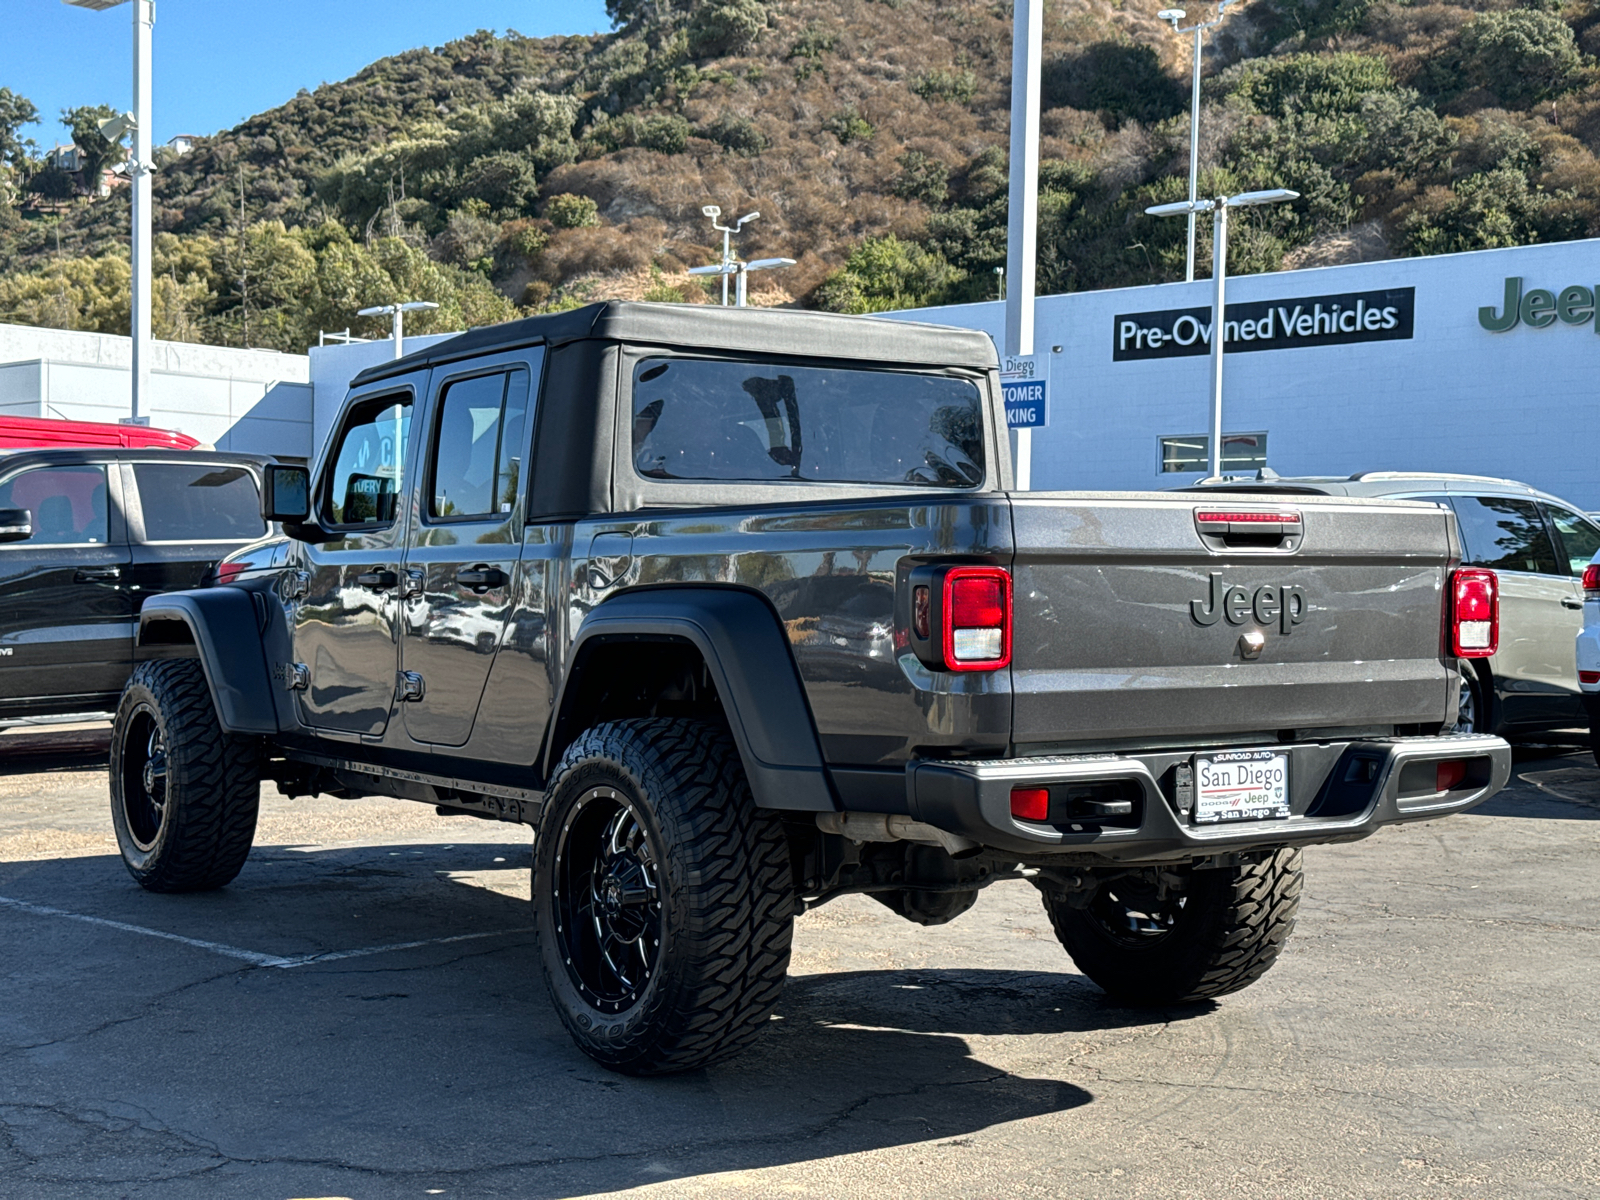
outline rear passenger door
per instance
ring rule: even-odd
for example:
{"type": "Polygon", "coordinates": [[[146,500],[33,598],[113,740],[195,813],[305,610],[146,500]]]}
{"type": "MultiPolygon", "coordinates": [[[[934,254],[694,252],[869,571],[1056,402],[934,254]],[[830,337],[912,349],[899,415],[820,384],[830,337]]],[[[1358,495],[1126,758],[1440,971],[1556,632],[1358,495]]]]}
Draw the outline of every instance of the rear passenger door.
{"type": "Polygon", "coordinates": [[[265,535],[267,529],[260,515],[258,479],[249,467],[235,463],[161,459],[149,461],[125,461],[120,464],[132,545],[131,585],[135,612],[150,595],[196,587],[219,560],[236,549],[265,535]]]}
{"type": "Polygon", "coordinates": [[[1558,552],[1539,504],[1528,498],[1456,494],[1451,497],[1457,514],[1468,564],[1495,569],[1500,581],[1501,625],[1498,653],[1489,660],[1509,725],[1533,728],[1557,728],[1575,719],[1576,674],[1574,640],[1581,621],[1581,597],[1577,609],[1570,605],[1579,592],[1558,552]]]}
{"type": "Polygon", "coordinates": [[[28,540],[0,545],[0,716],[99,711],[113,706],[131,671],[134,610],[127,585],[129,554],[121,514],[111,494],[117,482],[103,462],[30,468],[0,479],[0,508],[27,509],[32,515],[33,534],[28,540]]]}
{"type": "Polygon", "coordinates": [[[428,415],[423,474],[403,574],[401,663],[406,733],[417,742],[460,747],[469,739],[487,680],[505,632],[520,551],[534,395],[543,363],[542,347],[471,363],[461,371],[435,373],[428,415]]]}

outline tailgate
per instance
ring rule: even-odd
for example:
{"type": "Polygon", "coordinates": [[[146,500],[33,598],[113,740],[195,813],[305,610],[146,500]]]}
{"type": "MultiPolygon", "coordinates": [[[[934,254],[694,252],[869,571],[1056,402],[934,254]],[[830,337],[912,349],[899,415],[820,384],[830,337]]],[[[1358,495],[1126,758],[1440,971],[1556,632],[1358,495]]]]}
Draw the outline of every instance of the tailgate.
{"type": "Polygon", "coordinates": [[[1277,731],[1442,722],[1451,699],[1440,643],[1445,581],[1456,556],[1449,514],[1434,505],[1312,496],[1206,497],[1127,493],[1028,493],[1012,495],[1015,538],[1014,739],[1021,751],[1131,739],[1151,744],[1279,736],[1277,731]],[[1247,526],[1197,523],[1197,512],[1298,512],[1300,537],[1242,536],[1215,532],[1247,526]]]}

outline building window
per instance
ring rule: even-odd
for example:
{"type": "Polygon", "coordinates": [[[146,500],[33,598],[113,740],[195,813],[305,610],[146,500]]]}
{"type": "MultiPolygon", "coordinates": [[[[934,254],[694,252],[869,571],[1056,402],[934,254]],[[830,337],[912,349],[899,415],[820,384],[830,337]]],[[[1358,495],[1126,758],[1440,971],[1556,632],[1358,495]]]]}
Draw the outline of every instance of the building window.
{"type": "MultiPolygon", "coordinates": [[[[1160,473],[1203,473],[1209,468],[1209,435],[1173,435],[1160,437],[1160,473]]],[[[1259,470],[1267,464],[1267,432],[1227,433],[1223,435],[1222,468],[1224,474],[1259,470]]]]}

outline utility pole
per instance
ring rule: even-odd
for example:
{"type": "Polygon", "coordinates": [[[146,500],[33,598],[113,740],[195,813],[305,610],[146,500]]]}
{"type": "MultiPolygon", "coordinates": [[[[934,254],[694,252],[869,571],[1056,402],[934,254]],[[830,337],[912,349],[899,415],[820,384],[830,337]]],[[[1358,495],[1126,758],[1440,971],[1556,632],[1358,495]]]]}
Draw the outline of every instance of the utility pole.
{"type": "Polygon", "coordinates": [[[424,301],[413,301],[403,303],[370,307],[358,311],[357,316],[371,316],[388,315],[392,317],[393,360],[403,357],[403,332],[404,312],[411,311],[436,310],[440,307],[439,303],[424,301]]]}
{"type": "MultiPolygon", "coordinates": [[[[1006,315],[1004,352],[1008,355],[1033,355],[1037,244],[1038,166],[1043,0],[1015,0],[1012,61],[1007,264],[1004,272],[1006,315]]],[[[1031,428],[1016,430],[1016,488],[1025,491],[1031,488],[1031,428]]]]}
{"type": "MultiPolygon", "coordinates": [[[[141,415],[141,405],[148,409],[152,330],[152,182],[153,162],[152,139],[152,44],[155,15],[155,0],[132,0],[134,113],[102,123],[101,133],[114,143],[130,131],[133,135],[131,160],[128,166],[132,199],[131,259],[132,276],[131,297],[132,382],[131,409],[127,424],[149,424],[149,415],[141,415]]],[[[67,4],[98,12],[117,7],[128,0],[63,0],[67,4]]]]}
{"type": "MultiPolygon", "coordinates": [[[[1233,0],[1219,0],[1215,18],[1208,22],[1199,22],[1187,29],[1180,29],[1179,24],[1186,16],[1185,10],[1176,8],[1164,9],[1157,13],[1158,19],[1168,22],[1177,34],[1193,33],[1193,41],[1188,202],[1192,207],[1197,201],[1198,138],[1200,110],[1202,43],[1203,32],[1222,23],[1226,8],[1233,0]]],[[[1193,282],[1196,256],[1196,230],[1197,210],[1192,208],[1188,213],[1187,234],[1186,282],[1193,282]]]]}

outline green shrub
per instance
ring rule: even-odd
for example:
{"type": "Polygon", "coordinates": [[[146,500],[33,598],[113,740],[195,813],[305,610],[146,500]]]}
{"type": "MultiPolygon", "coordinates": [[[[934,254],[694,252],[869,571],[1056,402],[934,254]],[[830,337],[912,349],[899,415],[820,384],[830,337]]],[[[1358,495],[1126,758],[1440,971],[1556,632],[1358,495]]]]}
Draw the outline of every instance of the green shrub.
{"type": "Polygon", "coordinates": [[[895,159],[901,169],[892,186],[895,194],[904,199],[921,202],[931,207],[942,205],[948,197],[948,170],[944,163],[917,150],[908,150],[895,159]]]}
{"type": "Polygon", "coordinates": [[[1402,246],[1412,254],[1432,254],[1515,246],[1585,237],[1584,222],[1556,197],[1531,184],[1525,175],[1511,168],[1502,167],[1457,181],[1453,189],[1433,188],[1401,223],[1402,246]]]}
{"type": "Polygon", "coordinates": [[[753,46],[768,24],[767,10],[760,0],[729,0],[724,3],[706,3],[696,9],[687,29],[689,53],[698,58],[741,53],[753,46]]]}
{"type": "Polygon", "coordinates": [[[891,235],[867,238],[849,255],[843,268],[826,279],[814,295],[819,307],[836,312],[867,313],[921,306],[939,299],[946,289],[959,282],[963,274],[936,253],[891,235]]]}
{"type": "Polygon", "coordinates": [[[590,197],[567,193],[551,197],[545,204],[544,215],[556,228],[573,229],[596,227],[600,224],[597,202],[590,197]]]}
{"type": "Polygon", "coordinates": [[[638,121],[633,137],[636,144],[644,148],[671,155],[682,153],[686,148],[691,129],[687,120],[675,114],[657,114],[638,121]]]}
{"type": "Polygon", "coordinates": [[[971,102],[976,92],[977,81],[975,73],[969,69],[945,69],[940,68],[928,71],[920,75],[913,81],[912,89],[915,94],[929,101],[953,101],[964,105],[971,102]]]}
{"type": "Polygon", "coordinates": [[[1257,111],[1278,118],[1304,113],[1327,116],[1358,112],[1368,95],[1392,89],[1395,85],[1387,61],[1376,56],[1351,53],[1321,54],[1304,53],[1275,58],[1250,60],[1226,71],[1221,78],[1222,91],[1243,98],[1257,111]]]}
{"type": "Polygon", "coordinates": [[[1467,72],[1476,83],[1494,92],[1507,105],[1524,106],[1560,93],[1572,83],[1582,61],[1572,29],[1559,17],[1549,12],[1524,10],[1482,13],[1462,29],[1461,48],[1467,72]]]}
{"type": "Polygon", "coordinates": [[[745,157],[755,157],[767,148],[767,140],[750,119],[725,113],[699,130],[701,135],[720,144],[729,152],[745,157]]]}
{"type": "Polygon", "coordinates": [[[531,210],[539,191],[534,167],[524,156],[507,151],[501,151],[478,157],[468,164],[463,172],[457,193],[463,201],[475,199],[484,203],[489,209],[520,214],[531,210]]]}
{"type": "Polygon", "coordinates": [[[850,106],[834,114],[822,123],[824,131],[833,134],[842,145],[847,145],[853,141],[863,141],[871,138],[874,131],[873,126],[864,119],[854,107],[850,106]]]}

